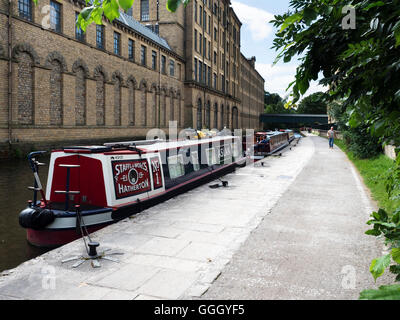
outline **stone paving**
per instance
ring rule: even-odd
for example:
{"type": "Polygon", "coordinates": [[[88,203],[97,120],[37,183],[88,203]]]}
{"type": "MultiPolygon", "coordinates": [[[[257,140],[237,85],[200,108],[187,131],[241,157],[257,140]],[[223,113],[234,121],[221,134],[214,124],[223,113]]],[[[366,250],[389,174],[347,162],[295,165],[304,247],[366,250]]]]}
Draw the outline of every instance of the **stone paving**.
{"type": "MultiPolygon", "coordinates": [[[[84,253],[83,240],[78,240],[22,264],[16,268],[3,273],[0,277],[0,299],[193,299],[200,297],[217,283],[222,272],[248,238],[252,232],[271,211],[315,153],[314,143],[310,137],[301,140],[298,146],[284,152],[282,157],[270,157],[264,160],[264,167],[259,162],[254,166],[248,166],[224,177],[229,183],[229,188],[209,189],[210,183],[142,212],[131,219],[127,219],[96,232],[91,238],[101,243],[100,252],[106,248],[125,253],[118,257],[119,263],[101,260],[101,268],[92,268],[88,262],[75,269],[70,268],[73,262],[62,264],[60,260],[84,253]]],[[[229,292],[219,294],[218,299],[229,298],[229,292]]],[[[281,224],[279,228],[293,231],[294,226],[285,226],[281,224]]],[[[276,266],[271,265],[271,273],[276,266]]],[[[263,251],[269,248],[258,248],[263,251]]]]}

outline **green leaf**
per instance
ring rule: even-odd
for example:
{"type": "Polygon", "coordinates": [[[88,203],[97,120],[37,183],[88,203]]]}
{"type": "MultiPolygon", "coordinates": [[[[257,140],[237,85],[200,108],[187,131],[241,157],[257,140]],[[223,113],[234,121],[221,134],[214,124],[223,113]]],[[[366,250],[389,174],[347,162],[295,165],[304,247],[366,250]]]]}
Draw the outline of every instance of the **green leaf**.
{"type": "Polygon", "coordinates": [[[281,29],[280,29],[279,33],[283,31],[288,27],[293,24],[299,21],[303,18],[303,14],[300,12],[297,13],[292,15],[286,18],[282,25],[281,29]]]}
{"type": "Polygon", "coordinates": [[[134,0],[118,0],[119,4],[122,8],[122,9],[126,11],[132,7],[134,2],[134,0]]]}
{"type": "Polygon", "coordinates": [[[362,300],[400,300],[400,285],[396,284],[395,285],[383,286],[379,287],[379,290],[365,290],[360,293],[360,295],[359,299],[362,300]]]}
{"type": "Polygon", "coordinates": [[[80,14],[83,19],[87,21],[88,21],[94,9],[94,6],[90,6],[92,7],[87,7],[82,10],[80,14]]]}
{"type": "Polygon", "coordinates": [[[389,254],[373,260],[370,266],[370,271],[374,278],[374,279],[376,283],[376,279],[383,275],[385,269],[389,267],[391,260],[391,255],[389,254]]]}
{"type": "Polygon", "coordinates": [[[181,0],[168,0],[166,6],[168,11],[169,10],[171,12],[175,12],[177,9],[179,5],[180,1],[181,0]]]}
{"type": "Polygon", "coordinates": [[[392,258],[396,263],[400,264],[400,248],[393,248],[391,252],[392,258]]]}
{"type": "Polygon", "coordinates": [[[111,22],[116,18],[118,18],[120,14],[119,11],[119,6],[116,0],[105,0],[103,3],[104,14],[111,22]]]}
{"type": "Polygon", "coordinates": [[[371,8],[384,6],[386,4],[382,1],[377,1],[369,5],[365,8],[362,10],[367,11],[371,9],[371,8]]]}
{"type": "Polygon", "coordinates": [[[379,236],[381,233],[381,231],[373,229],[369,230],[364,233],[367,235],[375,236],[379,236]]]}
{"type": "Polygon", "coordinates": [[[303,14],[303,18],[306,24],[310,24],[312,21],[316,19],[318,15],[316,11],[313,9],[308,7],[308,8],[305,9],[303,14]]]}

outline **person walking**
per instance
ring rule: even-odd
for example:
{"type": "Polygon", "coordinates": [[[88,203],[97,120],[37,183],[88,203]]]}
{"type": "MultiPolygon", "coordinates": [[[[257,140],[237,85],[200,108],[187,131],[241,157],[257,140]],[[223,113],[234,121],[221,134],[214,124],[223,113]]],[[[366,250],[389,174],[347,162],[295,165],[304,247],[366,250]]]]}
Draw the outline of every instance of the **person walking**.
{"type": "Polygon", "coordinates": [[[329,145],[330,149],[333,149],[334,147],[334,138],[335,136],[334,127],[330,127],[332,128],[328,131],[327,135],[329,139],[329,145]]]}

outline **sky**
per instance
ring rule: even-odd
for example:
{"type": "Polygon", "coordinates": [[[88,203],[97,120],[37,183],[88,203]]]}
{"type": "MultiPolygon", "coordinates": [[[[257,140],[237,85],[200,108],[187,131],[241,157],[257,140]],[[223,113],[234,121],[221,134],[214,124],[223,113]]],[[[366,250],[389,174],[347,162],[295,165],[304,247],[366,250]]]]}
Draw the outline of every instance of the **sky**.
{"type": "MultiPolygon", "coordinates": [[[[274,19],[275,14],[282,14],[288,11],[289,5],[289,0],[231,0],[232,7],[242,23],[241,34],[241,52],[248,58],[256,55],[256,69],[265,80],[265,90],[271,93],[277,93],[284,98],[290,93],[285,90],[294,79],[296,69],[299,63],[295,59],[288,63],[279,62],[276,66],[272,65],[278,53],[275,49],[271,49],[274,37],[276,31],[273,25],[268,22],[274,19]]],[[[320,91],[326,90],[315,81],[311,85],[305,96],[320,91]]]]}

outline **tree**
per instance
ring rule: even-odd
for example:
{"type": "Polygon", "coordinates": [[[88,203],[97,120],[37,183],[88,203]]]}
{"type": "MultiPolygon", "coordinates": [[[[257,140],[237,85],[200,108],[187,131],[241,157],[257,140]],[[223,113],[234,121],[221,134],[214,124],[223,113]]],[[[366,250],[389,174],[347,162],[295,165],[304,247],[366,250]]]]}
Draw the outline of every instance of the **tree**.
{"type": "Polygon", "coordinates": [[[297,113],[302,114],[327,114],[327,109],[326,94],[322,92],[318,92],[310,95],[304,98],[300,103],[297,109],[297,113]]]}
{"type": "Polygon", "coordinates": [[[278,95],[280,94],[274,93],[265,92],[264,97],[265,109],[265,113],[272,114],[285,114],[293,112],[292,110],[285,108],[285,100],[278,95]]]}
{"type": "MultiPolygon", "coordinates": [[[[281,51],[276,59],[288,62],[299,55],[300,64],[296,71],[295,81],[290,85],[292,89],[291,100],[288,105],[295,103],[306,93],[312,80],[317,80],[322,73],[321,84],[328,86],[331,100],[342,100],[344,110],[349,116],[348,125],[354,128],[365,126],[370,134],[380,139],[382,143],[393,142],[400,147],[400,0],[373,1],[369,0],[290,0],[290,10],[285,14],[276,16],[272,22],[278,29],[273,47],[281,51]]],[[[390,253],[371,262],[370,270],[375,279],[383,274],[389,266],[391,272],[397,274],[396,280],[400,282],[400,207],[394,213],[388,213],[381,209],[371,215],[372,219],[367,223],[374,228],[366,233],[375,236],[383,235],[391,249],[390,253]]],[[[400,298],[400,285],[395,285],[361,293],[360,298],[400,298]]],[[[387,182],[388,195],[393,196],[400,191],[400,152],[396,161],[396,167],[391,173],[387,182]]]]}
{"type": "MultiPolygon", "coordinates": [[[[134,0],[85,0],[86,6],[80,13],[77,20],[77,25],[86,33],[87,26],[93,23],[101,25],[103,17],[104,16],[111,22],[120,15],[120,9],[126,11],[133,6],[134,0]]],[[[186,6],[191,0],[168,0],[166,6],[169,11],[174,12],[177,10],[178,6],[182,3],[186,6]]],[[[36,5],[39,0],[33,0],[36,5]]]]}

